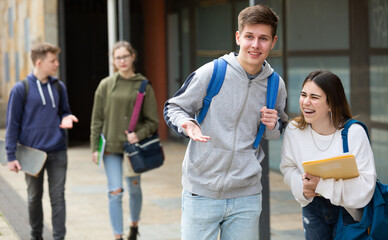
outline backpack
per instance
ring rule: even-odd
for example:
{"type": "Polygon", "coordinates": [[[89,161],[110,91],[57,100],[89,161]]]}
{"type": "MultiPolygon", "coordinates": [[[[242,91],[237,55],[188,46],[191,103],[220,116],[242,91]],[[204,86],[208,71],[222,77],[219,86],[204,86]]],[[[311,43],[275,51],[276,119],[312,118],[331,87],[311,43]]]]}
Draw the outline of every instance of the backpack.
{"type": "MultiPolygon", "coordinates": [[[[25,105],[29,91],[29,85],[27,77],[26,79],[22,80],[23,86],[24,84],[25,92],[24,98],[23,102],[23,105],[25,105]]],[[[59,101],[61,100],[62,96],[62,90],[59,83],[59,80],[54,82],[54,86],[57,90],[59,94],[59,101]]],[[[60,104],[59,105],[60,107],[60,104]]]]}
{"type": "MultiPolygon", "coordinates": [[[[339,215],[337,226],[336,240],[344,239],[345,240],[372,239],[376,240],[383,239],[387,239],[388,219],[388,185],[383,184],[377,179],[375,190],[373,197],[369,203],[364,207],[363,211],[363,215],[361,221],[356,223],[350,224],[346,226],[343,225],[342,208],[341,209],[339,215]]],[[[362,122],[352,119],[350,119],[345,123],[344,128],[341,132],[342,137],[343,141],[343,149],[344,153],[349,151],[348,146],[348,131],[350,126],[355,123],[360,124],[365,130],[369,139],[367,127],[362,122]]]]}
{"type": "MultiPolygon", "coordinates": [[[[214,64],[213,73],[207,89],[207,94],[203,101],[203,106],[196,118],[196,119],[200,125],[204,119],[209,108],[213,97],[217,95],[223,83],[225,76],[227,66],[227,62],[224,59],[220,58],[213,60],[214,64]]],[[[267,92],[267,108],[274,109],[276,103],[279,83],[279,75],[275,71],[268,77],[267,92]]],[[[266,126],[260,122],[259,130],[254,143],[253,148],[257,149],[260,143],[262,137],[264,133],[266,126]]]]}

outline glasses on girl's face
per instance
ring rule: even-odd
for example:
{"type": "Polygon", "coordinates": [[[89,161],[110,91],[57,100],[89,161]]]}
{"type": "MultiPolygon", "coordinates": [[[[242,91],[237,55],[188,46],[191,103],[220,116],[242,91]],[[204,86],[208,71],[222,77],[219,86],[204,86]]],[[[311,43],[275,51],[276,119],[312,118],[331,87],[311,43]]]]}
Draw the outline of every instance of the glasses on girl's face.
{"type": "Polygon", "coordinates": [[[118,56],[113,59],[116,61],[125,61],[129,59],[131,55],[124,55],[122,56],[118,56]]]}

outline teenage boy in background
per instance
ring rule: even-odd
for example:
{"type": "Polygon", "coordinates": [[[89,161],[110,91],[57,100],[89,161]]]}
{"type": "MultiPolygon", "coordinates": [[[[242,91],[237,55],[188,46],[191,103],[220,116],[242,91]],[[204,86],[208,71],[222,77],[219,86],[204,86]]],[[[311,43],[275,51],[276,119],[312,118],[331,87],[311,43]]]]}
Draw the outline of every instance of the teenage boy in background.
{"type": "Polygon", "coordinates": [[[21,81],[15,84],[10,94],[7,111],[6,124],[6,146],[8,161],[8,168],[12,171],[17,172],[22,169],[15,155],[17,143],[18,143],[47,152],[47,158],[42,170],[36,178],[25,173],[25,180],[27,184],[28,201],[29,221],[31,228],[31,240],[42,240],[43,220],[42,198],[43,192],[44,170],[47,171],[50,200],[51,200],[52,214],[53,235],[55,240],[60,240],[64,239],[66,233],[65,222],[66,216],[65,199],[64,195],[67,166],[67,144],[65,131],[62,129],[71,129],[73,126],[73,122],[78,122],[77,118],[71,114],[65,85],[57,79],[51,76],[56,75],[59,65],[57,55],[61,52],[59,48],[48,43],[41,43],[34,46],[31,51],[31,57],[34,67],[33,73],[27,76],[28,86],[28,91],[26,91],[26,86],[21,81]]]}
{"type": "Polygon", "coordinates": [[[288,118],[284,111],[286,100],[286,91],[284,82],[280,77],[277,100],[275,109],[269,109],[265,107],[266,102],[267,80],[274,70],[270,66],[266,59],[277,40],[276,31],[278,22],[278,18],[272,10],[262,5],[248,7],[241,11],[238,17],[238,30],[236,34],[236,43],[241,47],[238,54],[233,52],[222,57],[227,63],[226,75],[222,86],[218,94],[213,98],[209,109],[203,122],[200,126],[194,117],[201,109],[213,71],[213,62],[206,64],[190,75],[181,89],[170,99],[165,103],[164,116],[167,124],[178,133],[190,138],[183,164],[182,179],[183,190],[181,228],[182,240],[216,239],[219,233],[221,239],[244,239],[251,240],[258,239],[259,218],[262,208],[261,181],[262,169],[260,164],[264,157],[264,153],[261,147],[254,149],[253,144],[257,135],[260,122],[266,125],[264,139],[278,139],[283,128],[283,124],[288,118]]]}

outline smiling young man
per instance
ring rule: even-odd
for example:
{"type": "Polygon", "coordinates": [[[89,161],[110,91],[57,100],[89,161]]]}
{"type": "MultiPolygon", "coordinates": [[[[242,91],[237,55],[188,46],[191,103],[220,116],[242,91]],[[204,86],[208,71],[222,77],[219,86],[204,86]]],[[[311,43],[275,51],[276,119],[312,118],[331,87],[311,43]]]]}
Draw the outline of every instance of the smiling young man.
{"type": "Polygon", "coordinates": [[[77,118],[71,114],[65,85],[53,76],[57,73],[59,65],[57,55],[61,52],[59,48],[48,43],[39,43],[34,46],[31,51],[31,57],[34,67],[33,72],[27,76],[26,85],[21,81],[15,84],[11,91],[7,108],[6,127],[6,146],[8,161],[8,168],[12,171],[17,172],[22,169],[15,155],[17,143],[18,143],[47,152],[47,158],[44,166],[38,177],[35,177],[25,174],[25,180],[27,184],[28,201],[29,221],[31,228],[31,240],[41,240],[43,228],[43,214],[42,203],[44,172],[46,169],[49,183],[49,191],[52,209],[52,220],[54,240],[64,239],[66,233],[65,222],[66,216],[65,199],[64,194],[67,168],[66,137],[64,129],[69,129],[73,127],[73,122],[78,122],[77,118]]]}
{"type": "Polygon", "coordinates": [[[224,82],[218,94],[213,98],[206,117],[200,126],[194,117],[201,109],[213,71],[213,62],[206,64],[190,75],[181,89],[170,99],[165,103],[164,116],[167,124],[178,133],[191,139],[188,146],[183,164],[182,178],[183,192],[182,201],[181,236],[183,240],[217,239],[219,233],[221,240],[232,239],[244,239],[251,240],[258,239],[258,225],[262,200],[261,192],[262,188],[261,181],[262,168],[260,164],[264,157],[264,153],[261,147],[254,149],[253,145],[259,128],[260,122],[266,124],[265,139],[277,139],[280,135],[283,128],[283,122],[287,121],[287,116],[284,111],[286,100],[286,91],[284,82],[280,78],[277,100],[275,109],[269,109],[265,107],[266,101],[267,79],[274,71],[266,60],[277,39],[276,32],[278,18],[272,10],[262,4],[245,8],[240,13],[238,19],[238,30],[236,34],[236,43],[241,47],[238,54],[233,52],[222,57],[227,63],[227,67],[224,82]]]}

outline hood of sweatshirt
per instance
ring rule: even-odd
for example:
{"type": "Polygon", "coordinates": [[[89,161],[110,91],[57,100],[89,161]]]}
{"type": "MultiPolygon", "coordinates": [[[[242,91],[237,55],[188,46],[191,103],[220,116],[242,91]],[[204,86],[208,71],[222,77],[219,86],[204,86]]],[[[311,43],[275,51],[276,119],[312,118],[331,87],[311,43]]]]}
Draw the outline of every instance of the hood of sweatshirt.
{"type": "Polygon", "coordinates": [[[134,74],[136,75],[127,79],[123,77],[118,73],[120,72],[116,72],[113,76],[114,80],[114,84],[111,85],[110,91],[113,91],[115,88],[119,79],[127,81],[144,81],[142,80],[146,79],[142,74],[138,73],[134,74]]]}
{"type": "MultiPolygon", "coordinates": [[[[248,75],[250,76],[240,64],[237,59],[238,54],[234,52],[231,52],[231,53],[223,55],[221,58],[228,62],[228,67],[230,67],[234,69],[234,74],[242,75],[240,76],[243,78],[248,79],[248,75]]],[[[256,80],[265,80],[271,75],[274,70],[271,68],[270,64],[266,61],[264,61],[262,68],[262,70],[257,74],[251,76],[256,80]]]]}
{"type": "Polygon", "coordinates": [[[29,82],[29,84],[36,84],[39,92],[40,98],[41,96],[42,105],[45,106],[47,102],[42,89],[42,85],[47,85],[47,88],[51,102],[51,106],[54,108],[56,107],[54,98],[53,93],[52,87],[51,86],[55,84],[58,80],[58,79],[51,76],[48,76],[48,82],[43,84],[42,84],[36,76],[32,73],[31,74],[27,76],[27,78],[29,82]]]}

